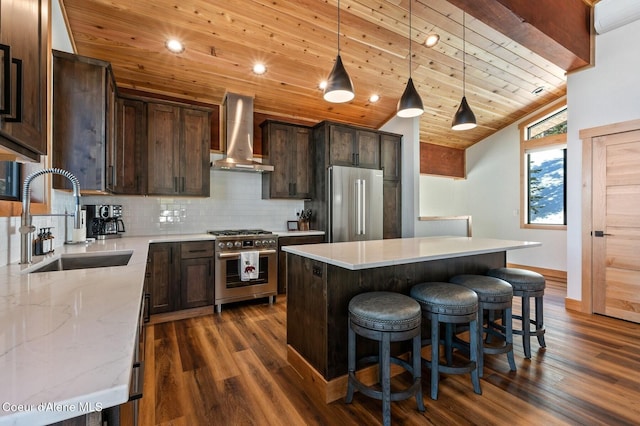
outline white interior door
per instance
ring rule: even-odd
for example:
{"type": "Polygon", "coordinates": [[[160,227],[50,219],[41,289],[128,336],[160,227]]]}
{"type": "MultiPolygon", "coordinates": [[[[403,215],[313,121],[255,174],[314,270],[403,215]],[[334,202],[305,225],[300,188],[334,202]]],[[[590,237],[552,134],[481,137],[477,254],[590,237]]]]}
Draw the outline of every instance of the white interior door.
{"type": "Polygon", "coordinates": [[[593,138],[593,203],[592,207],[593,287],[593,312],[640,323],[640,131],[632,131],[593,138]]]}

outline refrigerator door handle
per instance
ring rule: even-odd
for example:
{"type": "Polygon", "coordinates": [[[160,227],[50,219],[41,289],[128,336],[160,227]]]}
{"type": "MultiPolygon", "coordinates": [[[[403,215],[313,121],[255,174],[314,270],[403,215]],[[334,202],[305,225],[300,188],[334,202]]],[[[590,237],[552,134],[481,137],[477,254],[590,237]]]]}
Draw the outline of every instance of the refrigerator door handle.
{"type": "Polygon", "coordinates": [[[361,194],[360,179],[355,179],[354,184],[355,182],[355,218],[356,224],[355,235],[361,235],[361,194]]]}
{"type": "Polygon", "coordinates": [[[366,180],[362,178],[361,183],[361,219],[361,235],[366,235],[366,208],[367,204],[366,195],[366,180]]]}

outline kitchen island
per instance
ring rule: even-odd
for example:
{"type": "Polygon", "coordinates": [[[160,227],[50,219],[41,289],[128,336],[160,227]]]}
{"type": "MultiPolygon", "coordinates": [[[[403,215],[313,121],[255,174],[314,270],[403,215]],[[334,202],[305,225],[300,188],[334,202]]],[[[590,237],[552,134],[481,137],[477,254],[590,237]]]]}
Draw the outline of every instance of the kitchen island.
{"type": "MultiPolygon", "coordinates": [[[[311,395],[328,403],[344,396],[347,382],[347,350],[348,304],[351,298],[360,293],[371,291],[390,291],[408,294],[412,285],[427,281],[446,281],[455,274],[485,274],[489,268],[506,266],[506,250],[541,246],[539,242],[534,242],[465,237],[427,237],[305,245],[284,247],[288,261],[287,327],[288,361],[301,375],[307,384],[306,388],[311,395]]],[[[358,349],[359,355],[365,352],[376,353],[376,345],[359,345],[358,349]]],[[[369,373],[373,381],[373,369],[369,373]]]]}

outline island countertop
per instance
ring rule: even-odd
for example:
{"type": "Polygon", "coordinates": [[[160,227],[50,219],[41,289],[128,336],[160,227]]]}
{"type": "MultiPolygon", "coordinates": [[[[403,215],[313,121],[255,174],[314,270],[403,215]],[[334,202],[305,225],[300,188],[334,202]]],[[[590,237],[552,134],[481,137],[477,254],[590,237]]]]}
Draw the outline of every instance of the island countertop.
{"type": "Polygon", "coordinates": [[[539,242],[469,237],[421,237],[419,238],[410,238],[349,242],[302,245],[283,247],[284,251],[332,265],[351,270],[357,270],[451,258],[541,246],[539,242]]]}

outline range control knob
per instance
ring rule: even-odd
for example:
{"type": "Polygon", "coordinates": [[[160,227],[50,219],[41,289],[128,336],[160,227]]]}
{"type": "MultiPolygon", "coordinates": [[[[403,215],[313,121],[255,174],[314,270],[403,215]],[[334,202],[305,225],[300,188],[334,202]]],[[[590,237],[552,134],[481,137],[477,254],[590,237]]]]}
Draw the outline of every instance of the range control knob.
{"type": "Polygon", "coordinates": [[[255,242],[255,246],[258,247],[262,245],[262,241],[258,240],[256,241],[255,242]]]}
{"type": "Polygon", "coordinates": [[[234,245],[237,249],[238,248],[242,247],[242,243],[239,241],[235,241],[234,245]]]}
{"type": "Polygon", "coordinates": [[[219,248],[223,249],[225,247],[225,243],[221,242],[219,242],[218,245],[219,248]]]}
{"type": "Polygon", "coordinates": [[[227,248],[231,248],[233,247],[233,243],[231,242],[227,242],[226,245],[227,248]]]}

